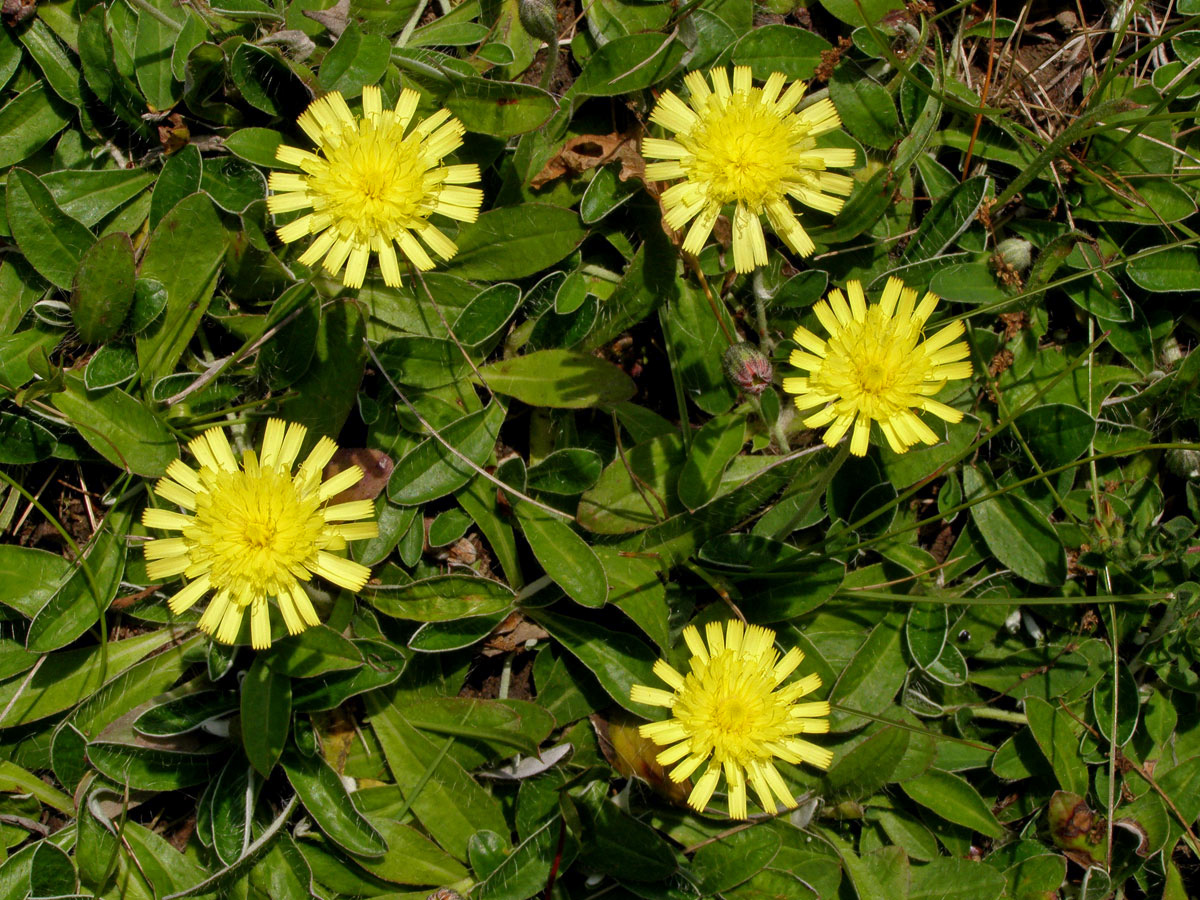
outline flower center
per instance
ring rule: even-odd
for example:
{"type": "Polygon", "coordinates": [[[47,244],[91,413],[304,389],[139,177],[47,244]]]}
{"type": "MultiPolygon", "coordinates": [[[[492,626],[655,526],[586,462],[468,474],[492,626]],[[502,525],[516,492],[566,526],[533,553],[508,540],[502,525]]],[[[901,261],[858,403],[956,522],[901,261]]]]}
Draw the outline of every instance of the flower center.
{"type": "Polygon", "coordinates": [[[344,237],[369,243],[372,235],[393,233],[402,228],[411,228],[416,220],[426,218],[433,209],[424,180],[430,167],[422,157],[423,136],[415,133],[405,138],[392,112],[384,111],[377,121],[365,119],[344,126],[340,143],[326,145],[324,151],[328,164],[323,170],[310,176],[308,184],[315,211],[328,214],[344,237]]]}
{"type": "Polygon", "coordinates": [[[858,374],[860,386],[864,393],[878,394],[887,390],[891,385],[894,379],[894,373],[891,368],[876,360],[867,362],[859,367],[858,374]]]}
{"type": "Polygon", "coordinates": [[[815,388],[835,394],[853,406],[873,416],[889,416],[910,405],[930,372],[930,364],[924,355],[915,352],[920,335],[918,330],[898,320],[886,318],[878,307],[871,307],[864,321],[852,321],[828,340],[825,362],[811,380],[815,388]]]}
{"type": "Polygon", "coordinates": [[[748,205],[753,212],[761,212],[764,205],[783,196],[786,181],[794,174],[793,130],[771,108],[761,105],[761,89],[755,89],[747,95],[735,94],[721,108],[715,97],[685,140],[694,157],[685,167],[691,180],[706,183],[710,200],[722,204],[738,200],[748,205]]]}
{"type": "Polygon", "coordinates": [[[773,755],[763,744],[786,737],[788,717],[785,706],[772,699],[775,684],[772,667],[760,661],[726,650],[712,658],[706,667],[696,663],[674,708],[675,717],[692,736],[692,753],[711,754],[716,762],[728,760],[742,764],[773,755]]]}
{"type": "Polygon", "coordinates": [[[325,523],[315,491],[303,497],[288,473],[265,470],[214,473],[206,469],[200,473],[209,491],[198,494],[194,522],[181,533],[188,546],[190,559],[210,561],[209,575],[213,588],[229,590],[235,598],[278,595],[297,578],[306,580],[310,577],[304,564],[314,562],[322,541],[325,523]]]}

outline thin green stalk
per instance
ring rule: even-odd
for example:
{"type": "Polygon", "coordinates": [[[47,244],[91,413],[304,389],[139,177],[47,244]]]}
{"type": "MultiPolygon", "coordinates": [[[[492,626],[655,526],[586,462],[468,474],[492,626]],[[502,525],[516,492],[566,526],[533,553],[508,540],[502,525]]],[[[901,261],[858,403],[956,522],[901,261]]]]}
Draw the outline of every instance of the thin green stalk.
{"type": "MultiPolygon", "coordinates": [[[[884,537],[891,537],[943,521],[946,517],[980,503],[1006,494],[1021,487],[1086,463],[1120,457],[1127,458],[1136,453],[1157,450],[1182,449],[1200,450],[1200,443],[1175,443],[1148,444],[1101,453],[1046,470],[1044,474],[1027,477],[975,498],[950,507],[934,515],[888,531],[886,535],[865,539],[842,550],[846,552],[853,552],[872,545],[884,537]]],[[[851,526],[856,528],[890,508],[894,503],[878,510],[851,526]]],[[[912,496],[916,491],[910,491],[900,500],[905,500],[912,496]]],[[[954,460],[941,470],[947,468],[959,460],[954,460]]],[[[926,478],[917,488],[929,482],[926,478]]]]}
{"type": "Polygon", "coordinates": [[[685,454],[690,452],[692,436],[689,421],[688,409],[685,392],[680,372],[681,370],[671,333],[670,321],[665,306],[660,305],[658,309],[658,315],[663,336],[665,349],[667,354],[679,417],[679,430],[685,454]]]}
{"type": "MultiPolygon", "coordinates": [[[[1086,348],[1065,370],[1036,392],[1013,412],[1003,418],[991,429],[944,463],[933,473],[920,481],[888,503],[832,534],[826,536],[826,544],[833,537],[837,537],[846,532],[855,530],[908,500],[922,489],[928,483],[968,457],[1011,424],[1017,417],[1036,403],[1072,373],[1105,338],[1102,336],[1086,348]]],[[[979,502],[978,498],[965,506],[979,502]]],[[[1045,477],[1039,474],[1034,480],[1045,477]]]]}
{"type": "Polygon", "coordinates": [[[965,706],[961,708],[967,711],[975,718],[994,720],[1023,726],[1029,724],[1025,714],[1013,711],[1009,711],[987,706],[979,707],[965,706]]]}
{"type": "Polygon", "coordinates": [[[161,11],[156,8],[145,0],[128,0],[130,5],[154,18],[162,24],[173,30],[177,31],[182,27],[180,22],[175,21],[161,11]]]}
{"type": "Polygon", "coordinates": [[[1032,597],[1015,597],[995,595],[976,597],[968,597],[943,594],[903,594],[881,591],[848,589],[838,591],[834,596],[844,600],[866,600],[890,603],[911,603],[972,606],[1047,606],[1092,605],[1126,603],[1144,603],[1167,602],[1175,598],[1175,594],[1169,591],[1140,593],[1120,595],[1108,594],[1093,596],[1066,597],[1060,596],[1032,597]]]}
{"type": "Polygon", "coordinates": [[[772,537],[777,540],[783,540],[802,522],[806,519],[848,457],[850,445],[850,440],[846,439],[841,442],[834,458],[822,474],[817,483],[811,490],[803,505],[782,527],[776,530],[772,537]]]}
{"type": "MultiPolygon", "coordinates": [[[[1015,420],[1010,425],[1012,434],[1027,459],[1037,474],[1043,478],[1045,486],[1049,491],[1058,507],[1074,522],[1079,522],[1078,518],[1065,503],[1052,481],[1046,477],[1041,465],[1024,438],[1015,420]]],[[[975,363],[987,379],[989,388],[995,396],[998,409],[1004,415],[1007,411],[1007,404],[999,387],[997,379],[992,375],[984,361],[978,357],[978,346],[974,340],[974,326],[969,320],[967,326],[970,338],[969,342],[975,363]]],[[[1090,358],[1088,369],[1090,380],[1091,368],[1090,358]]],[[[1093,340],[1095,336],[1089,333],[1089,339],[1093,340]]]]}

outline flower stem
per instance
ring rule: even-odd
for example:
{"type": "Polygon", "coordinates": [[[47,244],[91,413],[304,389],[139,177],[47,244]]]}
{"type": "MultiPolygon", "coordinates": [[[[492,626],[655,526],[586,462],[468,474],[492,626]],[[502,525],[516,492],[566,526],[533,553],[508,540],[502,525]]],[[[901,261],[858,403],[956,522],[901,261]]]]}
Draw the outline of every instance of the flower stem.
{"type": "Polygon", "coordinates": [[[557,42],[547,43],[547,59],[543,73],[540,82],[540,87],[548,93],[557,67],[559,52],[559,48],[557,42]]]}
{"type": "Polygon", "coordinates": [[[762,407],[761,395],[751,395],[752,405],[759,416],[768,427],[773,438],[779,447],[781,453],[789,453],[791,448],[781,423],[781,418],[778,414],[773,422],[768,423],[762,407]]]}

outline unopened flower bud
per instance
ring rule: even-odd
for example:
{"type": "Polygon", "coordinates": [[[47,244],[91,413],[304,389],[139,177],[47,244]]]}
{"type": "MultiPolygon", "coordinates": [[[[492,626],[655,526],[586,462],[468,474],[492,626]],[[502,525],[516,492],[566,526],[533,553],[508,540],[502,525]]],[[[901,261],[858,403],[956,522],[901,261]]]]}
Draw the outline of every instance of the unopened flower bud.
{"type": "Polygon", "coordinates": [[[1025,239],[1015,237],[1002,240],[997,246],[996,251],[1004,262],[1020,274],[1029,268],[1032,256],[1032,244],[1025,239]]]}
{"type": "Polygon", "coordinates": [[[1200,479],[1200,452],[1194,450],[1182,448],[1173,448],[1166,451],[1165,458],[1166,465],[1169,471],[1178,476],[1190,480],[1200,479]]]}
{"type": "Polygon", "coordinates": [[[724,354],[724,365],[727,376],[734,385],[747,394],[760,395],[771,382],[773,377],[773,369],[769,360],[760,350],[746,342],[740,342],[730,346],[724,354]]]}
{"type": "Polygon", "coordinates": [[[529,35],[554,47],[558,38],[558,27],[555,4],[550,0],[518,0],[518,18],[523,28],[529,35]]]}

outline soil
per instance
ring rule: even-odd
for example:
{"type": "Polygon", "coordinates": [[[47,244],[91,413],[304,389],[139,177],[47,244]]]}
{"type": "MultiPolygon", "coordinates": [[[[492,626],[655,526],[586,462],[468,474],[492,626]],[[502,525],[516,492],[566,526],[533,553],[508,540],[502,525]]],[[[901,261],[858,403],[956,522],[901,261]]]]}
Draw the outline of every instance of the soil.
{"type": "MultiPolygon", "coordinates": [[[[480,656],[476,660],[459,693],[459,697],[483,699],[497,699],[505,661],[508,657],[504,654],[492,657],[480,656]]],[[[512,668],[507,698],[511,699],[532,700],[536,695],[532,674],[535,653],[521,651],[512,656],[512,668]]]]}

